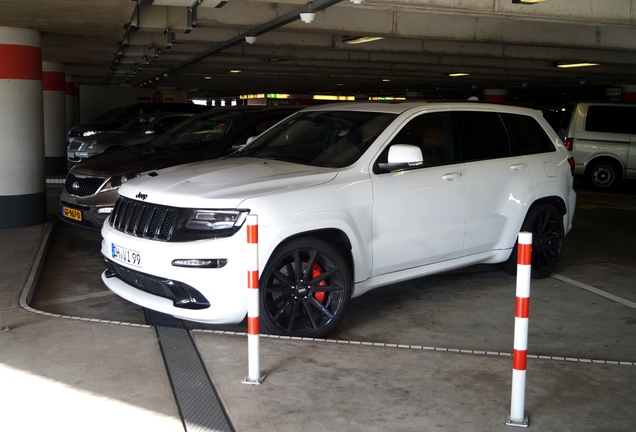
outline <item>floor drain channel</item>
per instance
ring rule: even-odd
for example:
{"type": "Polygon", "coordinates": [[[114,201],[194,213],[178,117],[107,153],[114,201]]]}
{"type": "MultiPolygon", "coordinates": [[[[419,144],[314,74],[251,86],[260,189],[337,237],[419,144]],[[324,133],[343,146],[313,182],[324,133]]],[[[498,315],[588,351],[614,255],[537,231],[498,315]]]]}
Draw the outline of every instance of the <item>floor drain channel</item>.
{"type": "Polygon", "coordinates": [[[176,401],[186,432],[233,432],[227,413],[221,404],[217,393],[207,373],[190,333],[177,318],[154,311],[145,310],[148,323],[154,327],[156,332],[176,401]]]}

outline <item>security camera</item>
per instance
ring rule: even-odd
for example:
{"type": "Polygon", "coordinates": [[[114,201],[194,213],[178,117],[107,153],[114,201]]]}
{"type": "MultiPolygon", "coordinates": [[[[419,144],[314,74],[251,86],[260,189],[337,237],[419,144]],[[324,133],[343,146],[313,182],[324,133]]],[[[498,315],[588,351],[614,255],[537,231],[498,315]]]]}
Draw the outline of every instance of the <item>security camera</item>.
{"type": "Polygon", "coordinates": [[[311,12],[307,12],[309,13],[300,13],[300,18],[302,22],[307,23],[312,23],[315,19],[315,13],[311,12]]]}
{"type": "Polygon", "coordinates": [[[256,40],[256,37],[254,36],[247,36],[246,35],[245,40],[248,44],[254,44],[256,40]]]}

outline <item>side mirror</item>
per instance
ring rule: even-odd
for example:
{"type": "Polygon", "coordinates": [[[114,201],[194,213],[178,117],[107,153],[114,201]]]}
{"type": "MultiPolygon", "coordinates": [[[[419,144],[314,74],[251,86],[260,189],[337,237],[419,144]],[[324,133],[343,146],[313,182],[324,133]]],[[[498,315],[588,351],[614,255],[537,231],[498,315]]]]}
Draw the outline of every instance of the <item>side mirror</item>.
{"type": "Polygon", "coordinates": [[[411,167],[419,166],[423,164],[423,157],[421,149],[417,146],[404,144],[396,144],[389,147],[388,158],[388,164],[402,164],[411,167]]]}
{"type": "Polygon", "coordinates": [[[387,163],[378,163],[379,169],[383,172],[389,172],[399,170],[406,170],[419,167],[423,165],[423,157],[421,149],[417,146],[404,144],[395,144],[388,148],[387,163]]]}

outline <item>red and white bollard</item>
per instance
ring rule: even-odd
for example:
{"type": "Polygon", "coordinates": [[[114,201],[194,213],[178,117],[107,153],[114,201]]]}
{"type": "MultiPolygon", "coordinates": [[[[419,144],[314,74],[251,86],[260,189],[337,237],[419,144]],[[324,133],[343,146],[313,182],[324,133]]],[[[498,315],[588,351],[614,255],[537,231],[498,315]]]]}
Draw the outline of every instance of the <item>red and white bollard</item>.
{"type": "Polygon", "coordinates": [[[527,353],[530,286],[531,274],[532,240],[532,232],[520,232],[518,238],[518,253],[516,287],[516,300],[513,357],[513,366],[511,400],[510,412],[506,422],[507,426],[523,427],[527,428],[529,424],[529,418],[525,408],[526,365],[527,353]]]}
{"type": "Polygon", "coordinates": [[[260,342],[259,307],[259,275],[258,252],[258,219],[257,215],[248,215],[246,224],[247,230],[247,259],[248,263],[247,272],[248,303],[247,312],[248,342],[248,375],[243,379],[242,383],[257,385],[261,383],[264,378],[260,373],[260,350],[259,346],[260,342]]]}

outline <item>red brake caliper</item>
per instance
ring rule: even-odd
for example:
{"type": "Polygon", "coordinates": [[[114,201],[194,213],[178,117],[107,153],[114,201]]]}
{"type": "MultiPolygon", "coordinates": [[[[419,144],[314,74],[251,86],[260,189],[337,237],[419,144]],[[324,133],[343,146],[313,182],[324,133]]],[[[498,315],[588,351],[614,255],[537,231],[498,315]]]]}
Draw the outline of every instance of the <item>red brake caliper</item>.
{"type": "MultiPolygon", "coordinates": [[[[323,272],[322,268],[316,263],[314,262],[312,266],[312,278],[315,278],[322,274],[323,272]]],[[[314,296],[318,302],[323,303],[324,300],[326,296],[326,292],[324,291],[316,291],[318,292],[314,292],[314,296]]],[[[325,286],[327,282],[323,280],[316,285],[319,286],[325,286]]]]}

